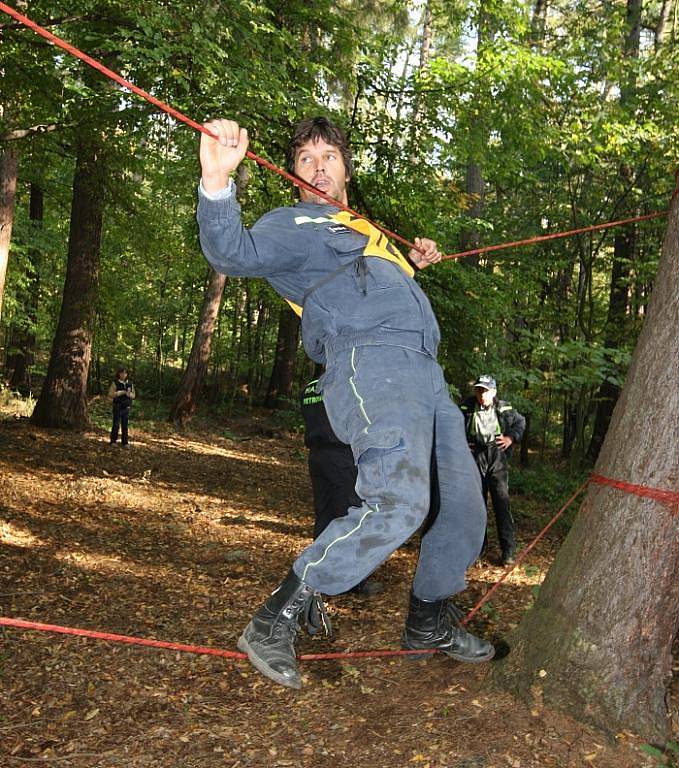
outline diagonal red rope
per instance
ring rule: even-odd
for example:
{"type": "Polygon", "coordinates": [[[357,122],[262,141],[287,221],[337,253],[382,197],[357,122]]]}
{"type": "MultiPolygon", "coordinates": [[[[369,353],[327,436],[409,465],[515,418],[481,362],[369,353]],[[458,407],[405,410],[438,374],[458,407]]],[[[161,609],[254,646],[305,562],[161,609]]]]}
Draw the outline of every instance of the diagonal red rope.
{"type": "MultiPolygon", "coordinates": [[[[129,90],[148,101],[161,110],[198,131],[215,139],[218,137],[200,124],[142,89],[120,75],[46,29],[4,3],[0,1],[0,9],[53,44],[66,51],[129,90]]],[[[248,150],[245,156],[260,165],[292,182],[292,183],[313,193],[327,202],[361,219],[366,220],[389,237],[415,250],[422,250],[413,243],[358,213],[340,201],[336,200],[303,180],[248,150]]]]}
{"type": "MultiPolygon", "coordinates": [[[[203,126],[124,78],[120,75],[4,3],[0,1],[0,9],[53,44],[61,48],[134,93],[143,98],[161,110],[198,131],[216,139],[215,135],[203,126]]],[[[549,240],[568,237],[578,234],[620,226],[628,223],[639,222],[668,215],[666,211],[641,216],[545,235],[507,243],[503,243],[442,256],[446,260],[454,260],[469,256],[516,247],[531,245],[549,240]]],[[[410,248],[422,252],[421,248],[396,233],[358,213],[340,201],[334,199],[301,179],[248,150],[245,155],[253,161],[323,199],[327,202],[355,216],[368,222],[389,237],[410,248]]]]}
{"type": "Polygon", "coordinates": [[[444,256],[443,259],[457,259],[469,256],[516,247],[520,247],[572,236],[588,232],[602,230],[631,223],[644,221],[667,216],[669,211],[662,211],[645,215],[568,230],[529,238],[521,240],[482,247],[444,256]]]}
{"type": "Polygon", "coordinates": [[[473,607],[462,621],[461,624],[466,625],[471,619],[490,598],[513,571],[519,566],[526,556],[544,536],[585,488],[590,483],[588,478],[578,488],[544,528],[518,556],[515,563],[507,569],[500,579],[495,583],[473,607]]]}

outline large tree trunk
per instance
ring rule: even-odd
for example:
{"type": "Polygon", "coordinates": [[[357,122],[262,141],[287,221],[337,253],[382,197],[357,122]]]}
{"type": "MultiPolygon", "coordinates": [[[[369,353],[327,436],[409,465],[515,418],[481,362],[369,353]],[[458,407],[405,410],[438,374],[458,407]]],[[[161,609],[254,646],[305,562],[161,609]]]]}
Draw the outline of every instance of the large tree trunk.
{"type": "MultiPolygon", "coordinates": [[[[495,676],[519,692],[536,697],[594,723],[613,734],[626,728],[656,743],[664,743],[669,733],[667,690],[671,675],[671,650],[679,625],[679,505],[670,506],[605,486],[591,484],[579,514],[542,587],[537,600],[513,636],[513,653],[496,668],[495,676]]],[[[676,419],[669,415],[679,413],[679,364],[676,330],[679,325],[679,197],[675,197],[671,207],[662,257],[646,320],[596,468],[598,475],[660,489],[677,490],[676,419]]]]}
{"type": "Polygon", "coordinates": [[[273,368],[265,401],[265,406],[271,408],[278,408],[291,399],[293,394],[294,366],[296,357],[300,324],[300,318],[285,305],[281,310],[276,348],[276,354],[273,368]]]}
{"type": "Polygon", "coordinates": [[[87,398],[87,384],[99,280],[101,231],[104,203],[105,163],[102,157],[102,149],[97,139],[83,129],[84,138],[79,139],[73,188],[66,277],[58,325],[52,348],[47,375],[32,417],[33,422],[40,426],[80,429],[88,425],[87,398]]]}
{"type": "Polygon", "coordinates": [[[0,318],[2,314],[2,309],[5,283],[14,214],[18,164],[18,151],[13,148],[8,148],[0,152],[0,318]]]}
{"type": "MultiPolygon", "coordinates": [[[[36,329],[40,287],[40,275],[41,253],[39,248],[30,248],[29,255],[32,273],[27,276],[27,284],[22,292],[23,317],[20,323],[13,323],[7,369],[11,372],[9,387],[25,395],[32,394],[32,385],[31,370],[34,360],[36,341],[36,329]]],[[[31,182],[30,189],[29,218],[36,232],[42,227],[44,211],[44,192],[42,186],[31,182]]]]}
{"type": "Polygon", "coordinates": [[[227,277],[210,269],[209,281],[202,306],[198,325],[196,329],[188,363],[183,375],[175,398],[171,408],[168,420],[181,428],[194,415],[197,408],[199,396],[205,376],[211,351],[212,339],[226,282],[227,277]]]}

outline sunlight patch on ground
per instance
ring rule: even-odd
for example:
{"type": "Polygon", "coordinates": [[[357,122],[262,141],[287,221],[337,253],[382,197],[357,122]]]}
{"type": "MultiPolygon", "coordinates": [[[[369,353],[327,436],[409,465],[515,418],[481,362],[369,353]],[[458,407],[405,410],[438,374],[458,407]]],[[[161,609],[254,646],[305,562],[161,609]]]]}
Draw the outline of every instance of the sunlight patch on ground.
{"type": "MultiPolygon", "coordinates": [[[[155,582],[167,582],[177,578],[177,574],[169,571],[166,567],[161,567],[149,564],[139,565],[120,556],[79,551],[68,548],[54,554],[55,560],[85,570],[107,576],[118,575],[132,576],[139,579],[148,580],[155,582]]],[[[191,580],[192,593],[207,592],[201,586],[197,580],[191,580]]]]}
{"type": "Polygon", "coordinates": [[[187,450],[197,454],[216,456],[267,465],[282,466],[285,464],[272,456],[263,456],[260,454],[251,453],[241,450],[236,450],[221,448],[213,444],[209,444],[193,440],[172,438],[160,439],[147,437],[146,442],[153,444],[159,444],[166,448],[168,447],[185,451],[187,450]]]}
{"type": "Polygon", "coordinates": [[[0,543],[25,548],[46,546],[46,542],[28,531],[8,522],[2,521],[0,524],[0,543]]]}
{"type": "MultiPolygon", "coordinates": [[[[528,574],[519,567],[508,576],[503,583],[524,586],[533,586],[542,583],[545,575],[540,569],[536,569],[534,573],[531,569],[528,574]]],[[[483,583],[492,586],[502,577],[504,570],[499,568],[494,568],[489,571],[486,569],[475,569],[473,576],[473,580],[478,583],[483,583]]]]}

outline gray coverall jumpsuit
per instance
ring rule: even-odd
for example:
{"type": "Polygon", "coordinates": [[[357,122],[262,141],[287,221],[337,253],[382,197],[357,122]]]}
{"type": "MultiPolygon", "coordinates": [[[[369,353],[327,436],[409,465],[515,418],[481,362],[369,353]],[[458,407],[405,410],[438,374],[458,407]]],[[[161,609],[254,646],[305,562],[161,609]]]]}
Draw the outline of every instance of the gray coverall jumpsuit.
{"type": "Polygon", "coordinates": [[[233,276],[264,277],[282,297],[303,307],[302,333],[305,350],[314,361],[327,365],[319,382],[329,419],[338,438],[351,446],[358,471],[356,492],[364,502],[330,524],[316,540],[302,552],[292,566],[297,576],[316,590],[331,595],[345,592],[370,574],[423,524],[429,511],[430,463],[434,450],[440,489],[440,510],[423,537],[412,592],[427,602],[444,599],[465,588],[465,572],[481,551],[486,524],[486,513],[479,474],[466,442],[462,414],[450,398],[436,355],[441,333],[428,300],[416,282],[399,265],[373,254],[377,248],[393,250],[382,233],[362,234],[345,225],[347,215],[328,205],[302,202],[266,213],[250,230],[242,226],[236,196],[212,201],[199,192],[198,219],[202,249],[214,270],[233,276]]]}

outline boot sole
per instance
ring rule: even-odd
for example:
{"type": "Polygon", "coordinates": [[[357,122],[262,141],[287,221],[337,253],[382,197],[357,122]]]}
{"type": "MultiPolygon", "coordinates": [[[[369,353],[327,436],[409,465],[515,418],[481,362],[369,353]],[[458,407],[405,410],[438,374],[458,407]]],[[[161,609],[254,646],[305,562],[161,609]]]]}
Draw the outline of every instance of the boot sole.
{"type": "Polygon", "coordinates": [[[237,647],[241,652],[246,653],[251,664],[261,673],[276,683],[285,687],[296,689],[301,689],[301,680],[291,680],[282,675],[272,668],[261,659],[251,647],[243,634],[237,642],[237,647]]]}
{"type": "MultiPolygon", "coordinates": [[[[484,656],[471,658],[450,652],[439,650],[437,651],[461,663],[484,663],[492,660],[495,655],[495,649],[484,656]]],[[[430,658],[435,654],[429,653],[424,653],[422,654],[409,654],[406,658],[410,660],[421,660],[426,658],[430,658]]],[[[420,649],[401,647],[405,650],[414,651],[420,649]]]]}

